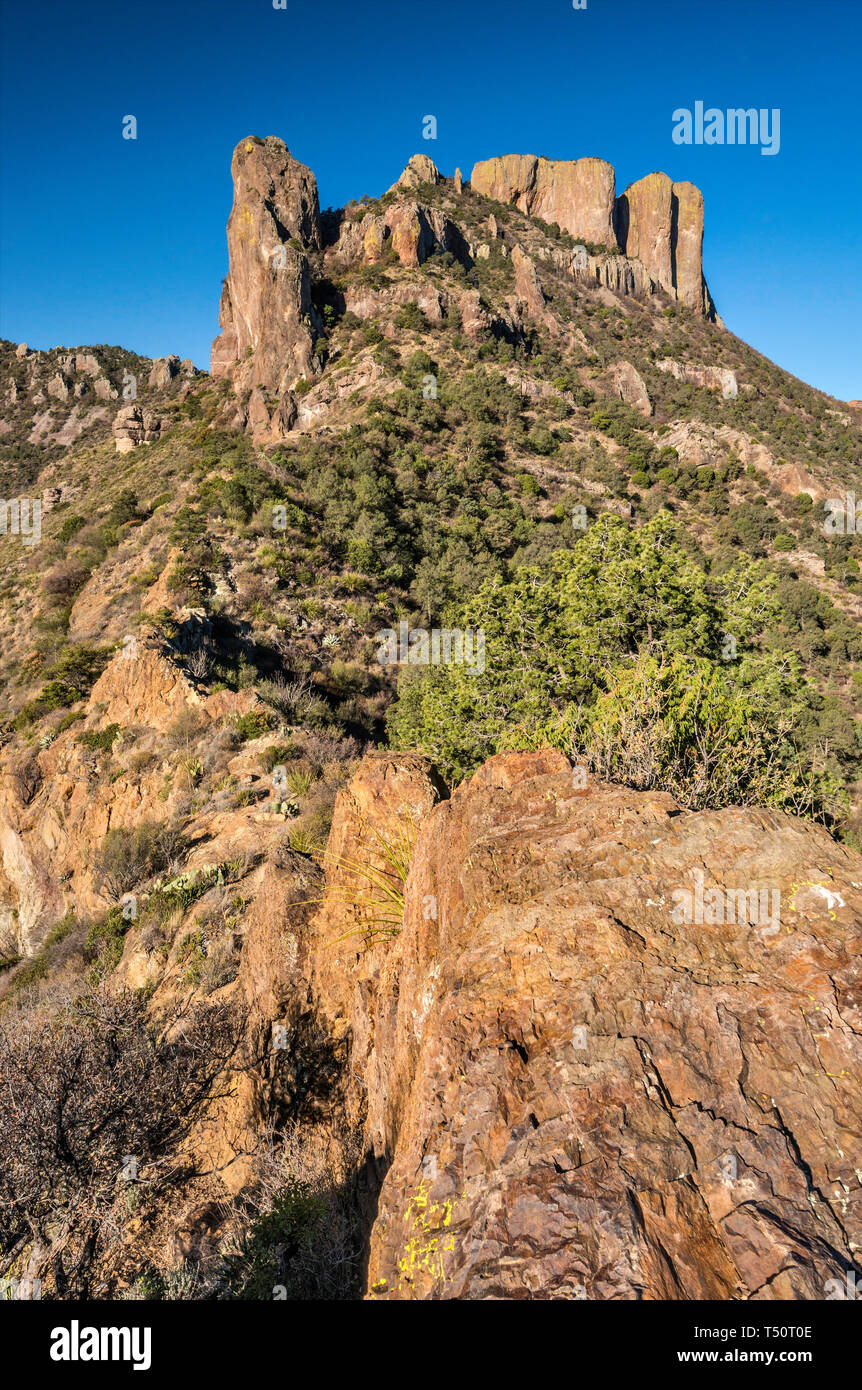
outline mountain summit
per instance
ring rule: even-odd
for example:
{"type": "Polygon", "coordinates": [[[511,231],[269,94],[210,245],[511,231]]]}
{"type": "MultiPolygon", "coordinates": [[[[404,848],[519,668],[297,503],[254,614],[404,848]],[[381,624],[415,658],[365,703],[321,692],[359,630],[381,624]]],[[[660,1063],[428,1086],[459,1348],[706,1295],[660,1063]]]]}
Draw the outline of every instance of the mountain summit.
{"type": "MultiPolygon", "coordinates": [[[[469,184],[442,176],[428,155],[413,155],[400,178],[376,204],[358,203],[320,217],[316,180],[278,138],[240,140],[232,157],[234,200],[228,224],[229,272],[223,287],[220,314],[221,333],[212,346],[211,375],[229,378],[241,402],[245,427],[261,439],[283,437],[297,420],[295,386],[313,380],[321,372],[323,326],[314,293],[356,268],[392,264],[419,269],[433,256],[455,256],[469,280],[479,260],[491,257],[490,241],[478,241],[477,216],[487,215],[496,256],[510,257],[514,280],[506,314],[489,322],[494,334],[521,343],[536,320],[561,332],[551,300],[553,280],[576,287],[603,285],[620,294],[679,303],[712,321],[717,316],[702,270],[703,195],[690,183],[674,183],[663,173],[649,174],[616,197],[614,169],[600,158],[554,161],[529,155],[508,155],[475,164],[469,184]],[[520,241],[543,226],[559,244],[533,246],[533,255],[546,266],[547,293],[533,260],[520,241]],[[504,231],[494,216],[493,209],[516,208],[526,220],[504,231]]],[[[470,306],[447,295],[437,298],[440,314],[470,306]]],[[[336,286],[335,303],[343,312],[347,299],[336,286]]]]}

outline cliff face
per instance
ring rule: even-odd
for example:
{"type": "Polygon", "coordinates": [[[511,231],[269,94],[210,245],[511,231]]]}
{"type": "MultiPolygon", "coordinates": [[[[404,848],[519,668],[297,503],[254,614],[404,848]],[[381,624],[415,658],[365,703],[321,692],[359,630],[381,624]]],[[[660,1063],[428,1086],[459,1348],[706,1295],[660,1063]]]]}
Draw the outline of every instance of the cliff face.
{"type": "Polygon", "coordinates": [[[289,389],[300,377],[313,375],[316,370],[310,272],[307,253],[320,249],[320,221],[316,181],[312,172],[293,158],[281,139],[251,137],[238,143],[231,164],[235,196],[228,224],[229,272],[223,287],[220,311],[221,333],[212,346],[211,371],[214,377],[232,376],[238,393],[251,391],[249,414],[258,430],[285,423],[278,411],[289,389]],[[273,420],[267,395],[279,397],[273,420]]]}
{"type": "MultiPolygon", "coordinates": [[[[613,166],[595,157],[560,162],[530,155],[505,155],[475,164],[468,190],[459,177],[445,180],[427,154],[415,155],[381,200],[367,209],[359,203],[330,216],[324,233],[314,175],[276,138],[249,137],[237,145],[232,162],[234,201],[228,224],[229,273],[224,282],[220,310],[221,333],[212,346],[211,375],[231,380],[236,404],[229,423],[253,433],[262,443],[277,441],[306,420],[305,392],[321,373],[327,336],[313,300],[316,285],[329,295],[340,276],[360,268],[397,264],[405,270],[418,269],[436,255],[453,257],[469,275],[478,260],[489,258],[494,241],[501,257],[510,255],[492,215],[486,225],[488,242],[476,235],[475,196],[516,207],[526,217],[554,225],[587,244],[561,253],[566,274],[619,295],[652,295],[661,290],[710,320],[716,316],[702,273],[703,199],[691,184],[674,184],[663,174],[649,175],[616,199],[613,166]]],[[[546,314],[540,286],[519,271],[515,302],[479,329],[518,342],[525,337],[516,301],[558,335],[553,318],[546,314]]],[[[439,296],[430,317],[462,316],[469,325],[474,318],[469,305],[449,303],[439,296]]],[[[369,318],[380,304],[368,309],[347,294],[342,307],[369,318]]]]}
{"type": "Polygon", "coordinates": [[[328,896],[315,923],[314,994],[323,1019],[349,1042],[354,1111],[366,1110],[365,1143],[383,1181],[371,1238],[368,1295],[377,1298],[824,1298],[824,1282],[854,1265],[862,1231],[857,1138],[862,1120],[862,994],[858,977],[862,859],[793,817],[765,812],[682,813],[670,797],[597,784],[581,789],[561,754],[501,754],[439,805],[429,767],[379,756],[366,762],[336,811],[328,896]],[[386,835],[409,816],[418,826],[400,935],[357,955],[357,936],[332,945],[335,923],[345,929],[343,852],[376,826],[386,835]],[[742,895],[742,885],[768,894],[768,915],[742,895]]]}
{"type": "Polygon", "coordinates": [[[553,161],[528,155],[508,155],[475,164],[470,181],[474,191],[500,202],[515,204],[525,213],[559,225],[575,237],[611,248],[617,242],[629,260],[639,261],[659,285],[690,308],[711,319],[716,312],[704,280],[702,266],[704,216],[703,197],[691,183],[674,183],[663,173],[653,173],[631,185],[616,199],[614,168],[600,159],[588,158],[575,161],[553,161]]]}
{"type": "Polygon", "coordinates": [[[673,183],[664,173],[652,173],[628,187],[617,201],[617,228],[619,241],[627,256],[638,258],[663,287],[674,290],[677,298],[690,308],[710,318],[716,315],[703,275],[702,264],[702,247],[704,224],[704,207],[702,193],[691,183],[673,183]]]}
{"type": "Polygon", "coordinates": [[[615,241],[614,225],[615,175],[612,166],[600,159],[590,157],[567,161],[555,161],[528,155],[506,155],[477,163],[472,169],[471,186],[476,192],[496,201],[515,204],[523,213],[557,224],[579,239],[611,247],[615,241]]]}

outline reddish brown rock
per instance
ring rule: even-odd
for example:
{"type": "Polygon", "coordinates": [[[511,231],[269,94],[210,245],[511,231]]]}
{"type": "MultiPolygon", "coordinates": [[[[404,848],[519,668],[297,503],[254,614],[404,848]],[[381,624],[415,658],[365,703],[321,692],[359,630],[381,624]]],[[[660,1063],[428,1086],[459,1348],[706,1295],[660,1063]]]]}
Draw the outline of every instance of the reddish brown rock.
{"type": "Polygon", "coordinates": [[[398,180],[390,188],[389,192],[398,192],[402,190],[415,190],[423,184],[437,184],[442,181],[442,176],[433,161],[426,154],[417,154],[412,156],[398,180]]]}
{"type": "Polygon", "coordinates": [[[386,221],[391,237],[391,244],[402,266],[418,266],[424,263],[434,246],[434,235],[424,209],[418,203],[402,202],[393,206],[387,213],[386,221]]]}
{"type": "Polygon", "coordinates": [[[632,406],[645,416],[651,416],[653,408],[643,379],[631,363],[623,361],[615,365],[611,370],[614,389],[621,399],[632,406]]]}
{"type": "MultiPolygon", "coordinates": [[[[496,756],[449,799],[423,813],[407,886],[403,932],[365,955],[347,948],[318,986],[324,1007],[350,1032],[352,1085],[365,1095],[367,1157],[385,1171],[371,1239],[368,1296],[389,1299],[508,1298],[823,1299],[825,1281],[854,1267],[862,1237],[862,1188],[858,1139],[862,1122],[861,858],[809,824],[769,811],[681,812],[669,796],[581,783],[562,754],[546,752],[496,756]],[[681,892],[698,893],[698,872],[726,905],[721,921],[677,921],[681,892]],[[759,914],[736,890],[772,893],[759,914]]],[[[390,758],[354,781],[348,797],[373,824],[381,789],[414,776],[390,758]]],[[[344,810],[333,833],[336,848],[356,845],[344,810]]],[[[331,936],[337,915],[337,885],[324,927],[331,936]]]]}
{"type": "Polygon", "coordinates": [[[545,300],[534,261],[524,253],[519,245],[514,245],[512,252],[512,262],[515,273],[515,292],[518,299],[524,306],[528,314],[534,318],[543,318],[545,313],[545,300]]]}
{"type": "Polygon", "coordinates": [[[702,247],[704,226],[704,207],[702,193],[691,183],[674,184],[665,173],[655,172],[630,185],[617,201],[616,222],[618,240],[627,257],[640,260],[663,289],[695,311],[711,318],[715,318],[715,310],[703,276],[702,263],[702,247]]]}
{"type": "Polygon", "coordinates": [[[619,200],[618,226],[620,243],[627,256],[639,259],[664,288],[672,289],[674,285],[672,246],[672,181],[664,173],[652,173],[629,186],[619,200]]]}

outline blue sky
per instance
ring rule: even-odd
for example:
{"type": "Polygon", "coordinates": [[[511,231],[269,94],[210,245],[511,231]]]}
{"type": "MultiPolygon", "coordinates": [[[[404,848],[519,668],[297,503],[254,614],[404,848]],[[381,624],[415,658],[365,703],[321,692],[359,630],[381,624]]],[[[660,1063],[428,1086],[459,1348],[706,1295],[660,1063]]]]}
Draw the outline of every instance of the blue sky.
{"type": "Polygon", "coordinates": [[[711,291],[729,328],[789,371],[840,398],[862,398],[860,67],[861,0],[591,0],[579,11],[570,0],[436,0],[432,3],[289,0],[282,11],[269,0],[86,0],[31,0],[6,6],[2,23],[0,335],[41,348],[107,341],[153,356],[175,352],[207,367],[226,262],[225,226],[231,202],[230,154],[246,134],[278,134],[317,175],[322,206],[385,191],[414,151],[425,150],[446,174],[497,153],[530,152],[560,158],[599,155],[615,165],[618,189],[656,168],[700,186],[706,199],[705,268],[711,291]],[[773,158],[750,146],[680,146],[671,141],[673,111],[701,100],[709,106],[781,109],[781,148],[773,158]],[[422,140],[422,118],[437,116],[437,141],[422,140]],[[122,119],[137,116],[138,140],[122,139],[122,119]]]}

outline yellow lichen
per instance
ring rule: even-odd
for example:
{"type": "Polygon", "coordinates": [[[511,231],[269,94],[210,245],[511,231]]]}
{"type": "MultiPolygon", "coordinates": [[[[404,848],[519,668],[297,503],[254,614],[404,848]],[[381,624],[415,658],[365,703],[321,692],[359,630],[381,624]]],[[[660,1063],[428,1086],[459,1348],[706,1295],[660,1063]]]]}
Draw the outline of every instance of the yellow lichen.
{"type": "Polygon", "coordinates": [[[445,1276],[443,1255],[454,1250],[454,1235],[446,1233],[452,1222],[454,1199],[437,1202],[430,1202],[431,1179],[423,1179],[408,1203],[405,1215],[409,1233],[398,1265],[399,1277],[398,1288],[401,1293],[404,1283],[412,1285],[418,1275],[430,1275],[432,1282],[443,1281],[445,1276]]]}

